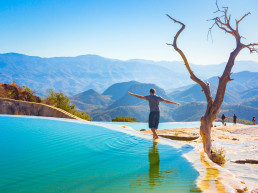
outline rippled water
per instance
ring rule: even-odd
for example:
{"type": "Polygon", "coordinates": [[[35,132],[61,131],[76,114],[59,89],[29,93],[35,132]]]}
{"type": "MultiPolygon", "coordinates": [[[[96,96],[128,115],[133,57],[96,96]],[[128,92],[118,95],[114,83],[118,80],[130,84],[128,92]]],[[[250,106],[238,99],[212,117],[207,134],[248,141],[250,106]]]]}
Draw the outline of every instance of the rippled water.
{"type": "Polygon", "coordinates": [[[125,129],[112,126],[116,129],[109,128],[105,128],[104,125],[77,121],[71,121],[63,119],[32,118],[15,116],[0,116],[0,192],[115,192],[191,192],[199,191],[195,184],[199,174],[187,160],[182,155],[187,152],[192,150],[191,146],[184,146],[177,148],[170,145],[158,144],[154,144],[151,139],[141,137],[125,132],[125,129]]]}

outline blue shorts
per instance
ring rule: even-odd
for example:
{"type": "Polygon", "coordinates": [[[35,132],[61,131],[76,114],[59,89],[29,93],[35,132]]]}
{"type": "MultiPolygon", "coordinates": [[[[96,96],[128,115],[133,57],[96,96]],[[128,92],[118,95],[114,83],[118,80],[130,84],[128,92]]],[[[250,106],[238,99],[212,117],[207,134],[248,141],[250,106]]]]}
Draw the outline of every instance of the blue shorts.
{"type": "Polygon", "coordinates": [[[149,128],[153,128],[158,129],[158,127],[160,116],[160,112],[158,111],[154,111],[156,112],[150,112],[149,117],[149,128]]]}

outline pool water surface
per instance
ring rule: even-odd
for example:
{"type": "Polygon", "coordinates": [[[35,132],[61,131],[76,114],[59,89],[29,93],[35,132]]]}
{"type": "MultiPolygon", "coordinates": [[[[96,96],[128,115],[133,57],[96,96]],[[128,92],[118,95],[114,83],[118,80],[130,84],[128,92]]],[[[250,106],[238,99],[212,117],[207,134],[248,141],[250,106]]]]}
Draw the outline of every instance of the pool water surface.
{"type": "Polygon", "coordinates": [[[186,145],[177,148],[172,145],[168,145],[160,143],[156,144],[149,138],[143,137],[135,131],[128,132],[124,129],[114,125],[105,127],[105,124],[100,124],[82,121],[73,121],[64,119],[44,118],[20,116],[0,116],[0,192],[93,192],[173,192],[200,192],[196,185],[196,181],[199,174],[189,161],[183,155],[188,152],[192,151],[193,147],[186,145]]]}
{"type": "MultiPolygon", "coordinates": [[[[158,129],[167,129],[180,128],[184,128],[199,127],[200,125],[200,121],[195,121],[193,122],[168,122],[160,123],[158,127],[158,129]]],[[[134,130],[149,129],[147,121],[146,123],[140,122],[142,123],[128,122],[105,122],[103,123],[114,125],[125,125],[130,127],[134,129],[134,130]]],[[[219,126],[222,124],[219,122],[214,122],[213,124],[217,126],[219,126]]],[[[229,124],[230,126],[230,123],[229,124]]]]}

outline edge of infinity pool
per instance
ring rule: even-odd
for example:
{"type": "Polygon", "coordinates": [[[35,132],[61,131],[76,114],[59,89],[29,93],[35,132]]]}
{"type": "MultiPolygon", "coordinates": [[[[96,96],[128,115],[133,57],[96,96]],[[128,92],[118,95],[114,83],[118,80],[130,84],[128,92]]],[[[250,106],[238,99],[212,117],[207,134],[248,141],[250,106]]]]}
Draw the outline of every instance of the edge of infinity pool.
{"type": "MultiPolygon", "coordinates": [[[[196,184],[202,192],[236,192],[236,190],[240,190],[245,189],[244,184],[231,173],[227,170],[210,161],[204,153],[199,149],[189,144],[186,145],[193,148],[189,151],[183,152],[182,155],[184,157],[191,163],[193,168],[200,174],[196,182],[196,184]]],[[[9,115],[1,114],[0,117],[15,117],[22,118],[41,119],[45,119],[59,121],[65,121],[80,124],[92,125],[99,126],[120,132],[126,133],[130,135],[142,138],[149,140],[153,140],[151,135],[141,133],[133,129],[127,127],[123,127],[118,125],[112,125],[104,123],[98,122],[91,122],[87,121],[70,119],[62,118],[35,116],[15,115],[9,115]]],[[[178,149],[185,145],[178,141],[174,141],[165,138],[161,138],[159,144],[168,145],[178,149]]]]}

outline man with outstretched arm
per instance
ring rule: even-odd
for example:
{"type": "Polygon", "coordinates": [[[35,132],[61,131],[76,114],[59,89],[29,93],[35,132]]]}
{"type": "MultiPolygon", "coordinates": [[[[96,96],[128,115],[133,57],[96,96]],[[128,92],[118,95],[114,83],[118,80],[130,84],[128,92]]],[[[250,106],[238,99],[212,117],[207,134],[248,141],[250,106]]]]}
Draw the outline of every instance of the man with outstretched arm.
{"type": "Polygon", "coordinates": [[[153,134],[153,139],[155,140],[159,139],[158,134],[157,136],[157,132],[160,116],[160,112],[159,103],[162,102],[169,104],[181,105],[179,103],[171,102],[173,101],[166,100],[161,97],[156,95],[156,90],[152,88],[151,90],[150,88],[150,95],[146,96],[142,96],[140,95],[134,94],[128,91],[129,94],[136,97],[141,99],[148,100],[150,109],[149,120],[149,128],[152,130],[153,134]]]}

